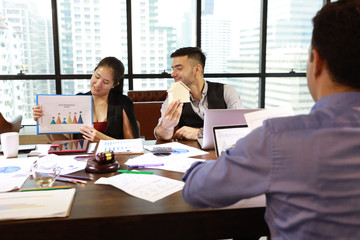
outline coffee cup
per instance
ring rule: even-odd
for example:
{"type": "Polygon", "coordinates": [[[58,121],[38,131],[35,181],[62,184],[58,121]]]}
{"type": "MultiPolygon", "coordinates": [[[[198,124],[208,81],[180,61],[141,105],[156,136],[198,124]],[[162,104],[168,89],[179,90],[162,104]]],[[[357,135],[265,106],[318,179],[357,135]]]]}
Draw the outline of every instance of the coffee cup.
{"type": "Polygon", "coordinates": [[[1,136],[1,141],[2,149],[3,153],[6,158],[17,157],[18,153],[19,145],[19,133],[17,132],[9,132],[5,133],[2,133],[1,136]]]}
{"type": "Polygon", "coordinates": [[[48,158],[44,157],[44,159],[40,158],[33,164],[32,169],[32,175],[35,182],[38,186],[45,187],[51,187],[55,181],[56,179],[60,174],[61,170],[59,166],[58,166],[56,162],[48,158]]]}

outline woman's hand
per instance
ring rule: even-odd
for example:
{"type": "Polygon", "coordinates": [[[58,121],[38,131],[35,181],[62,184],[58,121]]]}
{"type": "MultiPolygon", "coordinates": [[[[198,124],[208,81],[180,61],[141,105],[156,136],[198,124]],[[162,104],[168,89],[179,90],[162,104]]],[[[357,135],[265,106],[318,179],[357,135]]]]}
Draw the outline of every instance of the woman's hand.
{"type": "Polygon", "coordinates": [[[92,126],[86,126],[80,129],[80,133],[82,134],[84,138],[92,142],[99,142],[97,141],[101,140],[101,135],[103,135],[102,133],[98,131],[92,126]]]}
{"type": "Polygon", "coordinates": [[[44,115],[42,108],[38,105],[32,107],[33,113],[33,119],[36,121],[41,117],[44,115]]]}
{"type": "Polygon", "coordinates": [[[101,140],[111,140],[115,139],[111,137],[104,134],[105,133],[100,132],[97,130],[92,126],[86,126],[80,129],[80,133],[82,134],[84,138],[92,142],[98,142],[101,140]]]}

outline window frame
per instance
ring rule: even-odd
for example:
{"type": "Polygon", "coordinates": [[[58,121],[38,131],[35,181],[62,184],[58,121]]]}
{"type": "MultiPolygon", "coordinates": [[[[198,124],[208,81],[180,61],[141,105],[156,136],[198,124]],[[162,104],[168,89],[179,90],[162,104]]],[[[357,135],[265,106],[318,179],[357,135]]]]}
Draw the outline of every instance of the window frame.
{"type": "MultiPolygon", "coordinates": [[[[261,0],[260,38],[259,73],[209,73],[204,75],[205,78],[259,78],[259,85],[258,108],[265,108],[265,90],[266,78],[273,78],[306,77],[306,72],[294,72],[292,71],[288,73],[266,73],[266,55],[267,33],[268,0],[261,0]]],[[[55,82],[56,94],[62,94],[62,81],[72,79],[90,79],[92,74],[61,74],[60,61],[59,36],[58,35],[59,32],[57,6],[57,0],[51,0],[52,14],[52,19],[54,54],[54,74],[32,75],[28,75],[23,73],[19,73],[16,75],[0,75],[0,80],[54,80],[55,82]]],[[[132,27],[131,0],[126,0],[127,27],[128,31],[127,38],[128,64],[128,71],[124,78],[128,81],[129,90],[134,90],[134,82],[138,79],[150,79],[155,78],[159,79],[164,78],[171,78],[171,73],[165,71],[158,74],[133,74],[132,27]]],[[[196,0],[196,45],[201,48],[201,12],[202,0],[196,0]]],[[[331,1],[329,0],[323,0],[323,5],[331,1]]]]}

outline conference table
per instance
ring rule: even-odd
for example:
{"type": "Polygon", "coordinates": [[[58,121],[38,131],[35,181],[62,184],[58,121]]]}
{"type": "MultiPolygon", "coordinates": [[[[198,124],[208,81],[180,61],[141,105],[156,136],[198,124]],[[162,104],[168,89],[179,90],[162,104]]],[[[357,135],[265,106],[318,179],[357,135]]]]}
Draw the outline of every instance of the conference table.
{"type": "MultiPolygon", "coordinates": [[[[106,173],[100,174],[88,173],[83,170],[76,173],[76,175],[93,177],[95,179],[86,184],[72,185],[77,189],[69,216],[60,218],[48,218],[6,221],[0,221],[0,239],[87,239],[211,239],[223,239],[230,238],[243,239],[258,238],[262,236],[269,236],[269,230],[264,219],[265,207],[261,206],[252,207],[247,205],[236,204],[230,207],[218,209],[209,208],[201,209],[190,206],[183,200],[181,190],[153,203],[132,196],[110,185],[99,185],[94,183],[99,177],[109,177],[119,173],[106,173]]],[[[174,179],[181,180],[183,173],[155,169],[150,170],[158,175],[174,179]]],[[[123,167],[128,159],[139,155],[116,154],[115,158],[123,167]]],[[[208,154],[195,157],[202,159],[215,159],[215,153],[212,149],[208,154]]],[[[34,181],[30,178],[24,183],[23,188],[36,187],[34,181]]],[[[189,146],[199,147],[197,141],[178,141],[189,146]]],[[[145,144],[155,144],[155,141],[145,141],[145,144]]],[[[65,184],[61,182],[55,182],[55,186],[65,184]]],[[[157,140],[156,144],[166,143],[157,140]]],[[[26,157],[26,153],[21,155],[26,157]]]]}

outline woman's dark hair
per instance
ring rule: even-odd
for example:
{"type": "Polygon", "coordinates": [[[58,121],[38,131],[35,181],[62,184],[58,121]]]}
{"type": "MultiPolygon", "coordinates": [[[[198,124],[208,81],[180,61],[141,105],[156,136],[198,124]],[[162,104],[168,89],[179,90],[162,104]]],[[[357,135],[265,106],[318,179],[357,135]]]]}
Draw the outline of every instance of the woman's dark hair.
{"type": "Polygon", "coordinates": [[[325,61],[329,70],[333,77],[333,81],[343,85],[351,87],[356,89],[360,89],[359,67],[360,67],[360,0],[339,0],[339,1],[326,4],[316,15],[313,19],[313,23],[314,27],[312,37],[312,49],[316,49],[325,61]]]}
{"type": "Polygon", "coordinates": [[[199,63],[202,66],[203,72],[204,73],[206,58],[205,54],[202,52],[201,48],[197,47],[183,47],[185,48],[180,48],[171,54],[170,58],[181,56],[188,56],[188,58],[192,59],[199,63]]]}
{"type": "Polygon", "coordinates": [[[123,89],[124,73],[125,69],[123,63],[118,59],[115,57],[105,57],[100,61],[94,70],[94,72],[97,68],[102,67],[107,67],[112,69],[113,71],[113,76],[114,84],[115,86],[118,82],[119,84],[113,89],[119,91],[122,93],[123,91],[123,89]]]}

